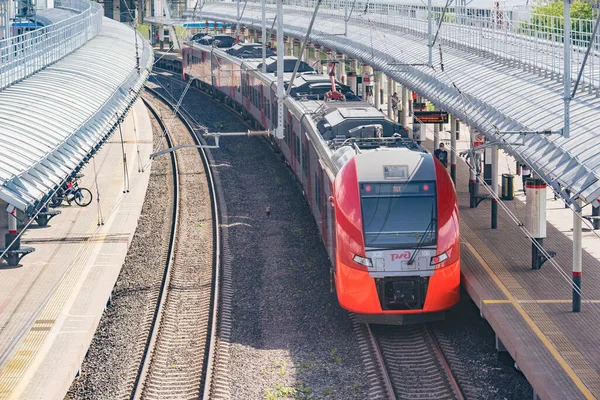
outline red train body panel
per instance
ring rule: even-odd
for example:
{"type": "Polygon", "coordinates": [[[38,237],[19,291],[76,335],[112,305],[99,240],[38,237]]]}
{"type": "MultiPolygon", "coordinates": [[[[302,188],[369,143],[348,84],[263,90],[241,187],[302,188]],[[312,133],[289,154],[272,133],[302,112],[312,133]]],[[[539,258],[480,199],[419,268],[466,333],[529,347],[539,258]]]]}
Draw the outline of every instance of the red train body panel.
{"type": "MultiPolygon", "coordinates": [[[[315,92],[302,92],[303,86],[318,87],[322,82],[324,75],[305,73],[293,85],[298,92],[285,100],[285,139],[273,139],[303,187],[330,259],[338,299],[342,307],[357,314],[360,321],[399,324],[424,321],[437,318],[458,301],[460,278],[460,249],[457,199],[453,184],[445,168],[427,151],[411,142],[398,138],[393,122],[365,102],[355,101],[324,103],[315,92]]],[[[261,73],[259,67],[261,60],[237,58],[220,49],[188,43],[183,52],[183,79],[194,79],[193,84],[212,93],[214,97],[226,102],[255,124],[273,130],[276,123],[276,77],[271,73],[261,73]]],[[[346,93],[348,100],[356,100],[352,93],[346,93]]]]}

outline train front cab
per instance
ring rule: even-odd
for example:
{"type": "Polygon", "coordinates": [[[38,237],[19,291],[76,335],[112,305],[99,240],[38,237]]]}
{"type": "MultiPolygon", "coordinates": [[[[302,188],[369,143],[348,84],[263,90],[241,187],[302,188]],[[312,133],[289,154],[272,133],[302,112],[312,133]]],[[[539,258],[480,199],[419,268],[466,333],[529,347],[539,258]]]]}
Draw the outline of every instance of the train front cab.
{"type": "Polygon", "coordinates": [[[451,179],[443,166],[429,154],[402,149],[403,154],[414,160],[399,166],[398,151],[368,152],[356,156],[347,162],[335,178],[334,200],[336,223],[336,245],[335,284],[338,299],[342,307],[357,314],[357,319],[363,323],[406,324],[424,322],[443,318],[446,310],[458,302],[460,279],[460,249],[457,199],[451,179]],[[407,173],[411,180],[402,179],[395,180],[394,175],[403,176],[407,173]],[[422,234],[432,227],[430,234],[422,234]]]}

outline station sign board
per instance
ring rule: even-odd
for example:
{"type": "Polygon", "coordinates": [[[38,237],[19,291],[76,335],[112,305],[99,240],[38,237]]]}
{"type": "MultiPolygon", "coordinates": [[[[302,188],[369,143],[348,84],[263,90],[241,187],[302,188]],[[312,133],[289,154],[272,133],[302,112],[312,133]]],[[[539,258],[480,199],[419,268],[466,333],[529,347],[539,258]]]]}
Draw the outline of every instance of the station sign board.
{"type": "Polygon", "coordinates": [[[433,124],[448,123],[448,113],[444,111],[414,111],[414,117],[421,121],[422,123],[429,124],[433,124]]]}

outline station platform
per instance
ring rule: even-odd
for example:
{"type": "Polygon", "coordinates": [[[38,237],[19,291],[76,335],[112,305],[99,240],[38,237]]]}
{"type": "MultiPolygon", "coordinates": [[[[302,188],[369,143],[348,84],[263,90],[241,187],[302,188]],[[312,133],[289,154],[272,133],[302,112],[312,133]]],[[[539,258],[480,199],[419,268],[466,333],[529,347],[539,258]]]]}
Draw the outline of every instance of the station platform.
{"type": "Polygon", "coordinates": [[[20,266],[12,268],[0,261],[0,399],[63,399],[77,373],[93,337],[132,240],[142,208],[150,175],[149,157],[153,147],[153,136],[150,118],[143,103],[138,99],[121,125],[123,136],[123,143],[118,128],[82,171],[81,187],[90,188],[94,197],[92,203],[84,208],[75,205],[59,207],[61,214],[52,219],[47,227],[38,227],[35,222],[22,236],[22,245],[34,247],[36,251],[22,259],[20,266]],[[124,194],[125,184],[123,148],[126,155],[130,191],[124,194]]]}
{"type": "MultiPolygon", "coordinates": [[[[457,161],[457,192],[460,206],[461,228],[462,281],[469,294],[499,338],[498,349],[508,351],[533,387],[536,395],[542,399],[584,399],[600,398],[600,344],[596,339],[600,318],[600,238],[589,228],[584,228],[582,289],[584,294],[581,313],[571,313],[572,303],[572,211],[565,208],[562,201],[554,201],[552,192],[547,192],[547,236],[544,240],[544,248],[557,253],[555,259],[558,267],[547,261],[540,270],[531,270],[532,244],[515,221],[500,206],[498,213],[498,229],[491,229],[491,200],[485,200],[476,208],[469,208],[468,167],[462,160],[457,161]]],[[[525,196],[521,191],[521,176],[515,175],[515,199],[504,203],[523,224],[526,218],[525,196]]],[[[501,152],[499,173],[515,172],[515,161],[501,152]]],[[[457,146],[461,150],[468,147],[468,130],[462,129],[462,136],[457,146]]]]}

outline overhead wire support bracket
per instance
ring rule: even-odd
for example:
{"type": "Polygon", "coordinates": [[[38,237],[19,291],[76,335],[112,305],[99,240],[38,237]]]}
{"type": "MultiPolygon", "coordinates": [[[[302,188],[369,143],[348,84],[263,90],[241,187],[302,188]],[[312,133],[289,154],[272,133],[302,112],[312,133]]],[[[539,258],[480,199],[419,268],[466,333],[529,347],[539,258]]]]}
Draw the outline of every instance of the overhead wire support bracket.
{"type": "Polygon", "coordinates": [[[202,136],[209,137],[215,137],[215,145],[207,145],[185,144],[167,148],[157,152],[150,154],[150,159],[153,159],[161,155],[170,153],[183,148],[191,148],[216,149],[220,148],[219,143],[219,138],[222,136],[267,136],[271,134],[271,130],[261,131],[257,131],[249,130],[246,132],[215,132],[211,133],[205,132],[202,136]]]}

